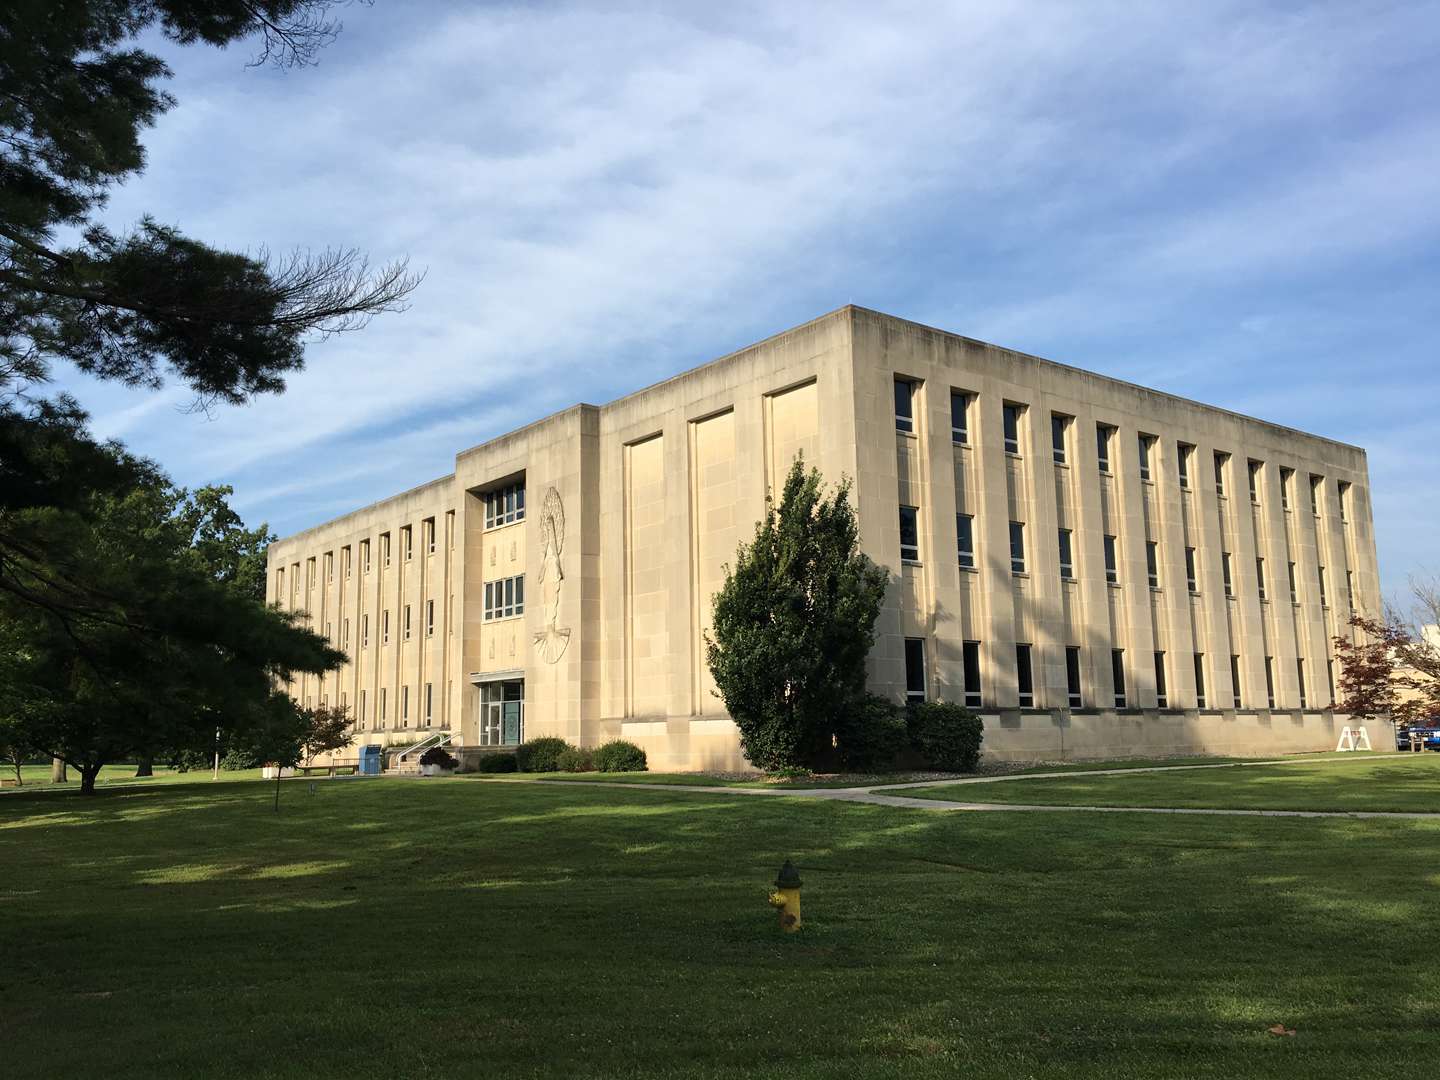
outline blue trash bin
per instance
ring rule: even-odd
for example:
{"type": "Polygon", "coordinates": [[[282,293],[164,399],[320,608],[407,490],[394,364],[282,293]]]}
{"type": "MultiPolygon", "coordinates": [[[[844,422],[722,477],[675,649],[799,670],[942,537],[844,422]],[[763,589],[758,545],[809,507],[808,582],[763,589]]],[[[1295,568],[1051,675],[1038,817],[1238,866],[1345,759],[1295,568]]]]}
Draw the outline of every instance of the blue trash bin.
{"type": "Polygon", "coordinates": [[[372,744],[359,747],[359,755],[357,773],[361,775],[380,776],[383,770],[382,746],[377,744],[372,744]]]}

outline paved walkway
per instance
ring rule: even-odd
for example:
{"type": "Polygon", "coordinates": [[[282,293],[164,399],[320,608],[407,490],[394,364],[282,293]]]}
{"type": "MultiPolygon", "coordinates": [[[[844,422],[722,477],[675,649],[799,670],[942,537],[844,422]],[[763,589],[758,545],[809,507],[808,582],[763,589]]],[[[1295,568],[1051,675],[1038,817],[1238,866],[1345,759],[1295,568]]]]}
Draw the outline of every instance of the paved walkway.
{"type": "MultiPolygon", "coordinates": [[[[1003,774],[841,788],[752,788],[716,785],[688,785],[653,783],[619,783],[607,781],[535,779],[516,777],[492,778],[501,782],[583,786],[670,792],[816,799],[939,811],[1137,813],[1181,815],[1273,817],[1328,818],[1440,819],[1440,812],[1322,811],[1210,808],[1123,807],[1076,805],[1038,805],[953,801],[888,794],[909,789],[1090,776],[1105,776],[1295,764],[1316,761],[1312,758],[1286,758],[1282,759],[1093,770],[1073,770],[1018,774],[1003,774]]],[[[1403,754],[1357,754],[1355,760],[1407,757],[1403,754]]]]}

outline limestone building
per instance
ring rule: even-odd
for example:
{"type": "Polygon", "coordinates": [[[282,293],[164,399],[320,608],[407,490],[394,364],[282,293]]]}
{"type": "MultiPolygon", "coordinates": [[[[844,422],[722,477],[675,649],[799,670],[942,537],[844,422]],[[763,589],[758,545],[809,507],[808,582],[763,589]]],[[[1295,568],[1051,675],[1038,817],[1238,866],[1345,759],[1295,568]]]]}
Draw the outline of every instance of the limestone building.
{"type": "Polygon", "coordinates": [[[623,736],[646,748],[653,768],[740,767],[738,740],[703,662],[703,634],[724,569],[799,452],[832,480],[853,477],[864,548],[892,577],[868,670],[872,688],[897,700],[934,697],[966,703],[984,715],[986,752],[1016,758],[1315,750],[1333,747],[1344,718],[1330,714],[1335,674],[1331,642],[1353,610],[1379,610],[1378,580],[1364,450],[866,310],[848,307],[603,406],[581,404],[457,454],[454,473],[273,544],[269,553],[269,600],[302,611],[352,659],[338,674],[297,679],[292,692],[305,702],[344,704],[355,718],[357,742],[407,743],[443,731],[465,746],[501,746],[552,733],[584,746],[623,736]]]}

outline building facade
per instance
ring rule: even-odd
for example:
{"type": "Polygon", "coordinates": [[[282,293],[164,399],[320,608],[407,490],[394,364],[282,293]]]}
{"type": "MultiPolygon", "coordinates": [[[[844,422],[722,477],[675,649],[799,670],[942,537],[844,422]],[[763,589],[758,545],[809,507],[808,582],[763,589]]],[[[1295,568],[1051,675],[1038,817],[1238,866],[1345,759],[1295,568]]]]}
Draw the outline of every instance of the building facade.
{"type": "Polygon", "coordinates": [[[1020,759],[1332,749],[1345,719],[1329,711],[1336,676],[1332,640],[1354,611],[1380,610],[1366,455],[1360,449],[873,312],[848,307],[604,406],[579,405],[458,454],[452,474],[281,541],[269,548],[269,601],[309,613],[310,623],[352,658],[338,674],[298,677],[291,690],[302,702],[345,705],[355,719],[356,742],[407,743],[443,731],[465,746],[502,746],[549,734],[586,746],[623,736],[646,748],[653,769],[743,768],[737,735],[703,662],[712,595],[798,453],[830,479],[852,478],[864,550],[891,575],[868,672],[871,688],[896,700],[937,698],[969,704],[984,716],[986,753],[1020,759]]]}

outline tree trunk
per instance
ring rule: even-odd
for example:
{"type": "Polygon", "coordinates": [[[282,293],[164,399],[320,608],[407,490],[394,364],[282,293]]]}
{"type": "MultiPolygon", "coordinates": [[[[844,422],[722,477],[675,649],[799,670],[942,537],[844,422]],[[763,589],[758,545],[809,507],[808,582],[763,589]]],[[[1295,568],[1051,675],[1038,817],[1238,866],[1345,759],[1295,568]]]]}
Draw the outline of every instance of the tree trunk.
{"type": "Polygon", "coordinates": [[[135,776],[136,778],[153,776],[153,752],[145,752],[140,757],[135,776]]]}
{"type": "Polygon", "coordinates": [[[68,782],[68,778],[66,770],[66,762],[62,759],[57,757],[52,759],[52,783],[63,783],[68,782]]]}
{"type": "Polygon", "coordinates": [[[283,772],[283,766],[277,766],[275,785],[274,806],[274,812],[278,813],[281,777],[283,772]]]}
{"type": "Polygon", "coordinates": [[[15,772],[17,787],[23,786],[22,761],[20,757],[16,756],[11,762],[15,772]]]}
{"type": "Polygon", "coordinates": [[[84,764],[80,765],[81,779],[81,785],[80,792],[85,795],[91,795],[95,794],[96,779],[103,766],[100,762],[94,765],[84,764]]]}

